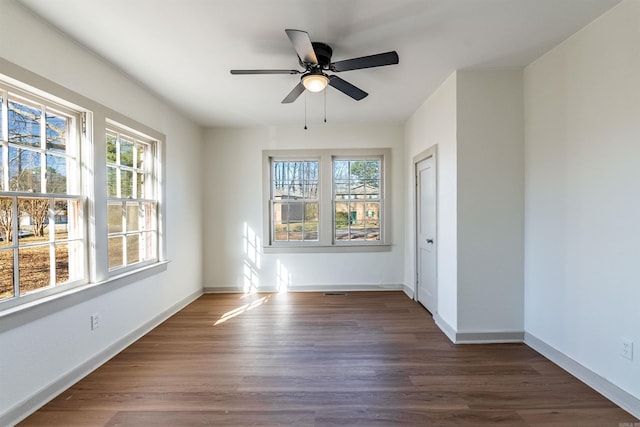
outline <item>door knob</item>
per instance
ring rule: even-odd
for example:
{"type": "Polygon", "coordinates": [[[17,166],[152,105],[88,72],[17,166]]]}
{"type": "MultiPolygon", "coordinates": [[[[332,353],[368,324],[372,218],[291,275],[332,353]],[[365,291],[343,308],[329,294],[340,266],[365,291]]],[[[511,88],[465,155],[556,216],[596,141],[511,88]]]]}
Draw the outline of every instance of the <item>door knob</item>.
{"type": "Polygon", "coordinates": [[[433,239],[427,238],[426,241],[428,243],[433,244],[434,240],[433,242],[433,239]]]}

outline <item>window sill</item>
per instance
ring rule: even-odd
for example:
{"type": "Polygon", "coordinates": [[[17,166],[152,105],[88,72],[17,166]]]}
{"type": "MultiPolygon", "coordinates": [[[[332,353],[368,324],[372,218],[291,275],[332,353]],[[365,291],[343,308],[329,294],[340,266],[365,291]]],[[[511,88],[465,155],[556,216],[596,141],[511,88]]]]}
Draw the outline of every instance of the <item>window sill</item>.
{"type": "Polygon", "coordinates": [[[161,261],[151,265],[112,277],[104,281],[81,285],[38,299],[5,309],[0,311],[0,333],[18,326],[87,301],[122,286],[127,285],[167,270],[168,261],[161,261]]]}
{"type": "Polygon", "coordinates": [[[348,244],[342,245],[332,245],[328,246],[314,245],[298,245],[276,246],[263,246],[263,253],[267,254],[272,253],[346,253],[380,252],[390,252],[393,245],[389,244],[370,244],[366,245],[348,244]]]}

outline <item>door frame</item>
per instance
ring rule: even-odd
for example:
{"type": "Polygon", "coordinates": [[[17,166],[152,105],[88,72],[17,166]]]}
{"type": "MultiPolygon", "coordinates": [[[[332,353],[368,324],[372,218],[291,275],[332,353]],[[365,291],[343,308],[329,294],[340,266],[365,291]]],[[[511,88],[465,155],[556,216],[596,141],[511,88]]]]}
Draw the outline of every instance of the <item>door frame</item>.
{"type": "Polygon", "coordinates": [[[414,279],[413,290],[413,299],[418,302],[418,290],[419,252],[418,231],[419,223],[418,212],[418,204],[419,200],[417,174],[418,163],[431,157],[433,160],[435,195],[435,212],[436,210],[434,237],[435,242],[434,246],[435,256],[435,290],[434,294],[435,300],[434,308],[432,315],[435,317],[437,313],[438,289],[438,272],[437,268],[438,252],[438,238],[437,234],[438,224],[438,217],[437,213],[438,201],[437,158],[437,143],[416,155],[413,158],[412,176],[414,191],[414,207],[413,211],[414,221],[414,258],[413,275],[414,279]]]}

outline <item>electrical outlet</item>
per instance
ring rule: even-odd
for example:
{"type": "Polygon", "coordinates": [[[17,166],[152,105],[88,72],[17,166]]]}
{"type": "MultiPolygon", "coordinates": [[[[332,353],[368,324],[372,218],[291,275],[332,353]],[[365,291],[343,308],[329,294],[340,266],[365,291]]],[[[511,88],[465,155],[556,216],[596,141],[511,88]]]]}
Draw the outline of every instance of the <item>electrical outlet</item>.
{"type": "Polygon", "coordinates": [[[98,314],[97,313],[92,315],[91,316],[91,330],[95,330],[99,328],[100,324],[100,318],[98,314]]]}
{"type": "Polygon", "coordinates": [[[630,360],[633,360],[633,341],[630,340],[623,337],[621,339],[621,356],[622,356],[630,360]]]}

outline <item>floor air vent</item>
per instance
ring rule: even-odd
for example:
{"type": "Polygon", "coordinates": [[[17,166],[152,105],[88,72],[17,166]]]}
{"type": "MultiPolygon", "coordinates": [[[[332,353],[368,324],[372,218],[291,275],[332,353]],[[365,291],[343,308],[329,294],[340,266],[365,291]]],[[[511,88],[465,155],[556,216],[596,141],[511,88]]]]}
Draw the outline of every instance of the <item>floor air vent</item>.
{"type": "Polygon", "coordinates": [[[325,291],[324,296],[345,296],[347,295],[346,292],[326,292],[325,291]]]}

